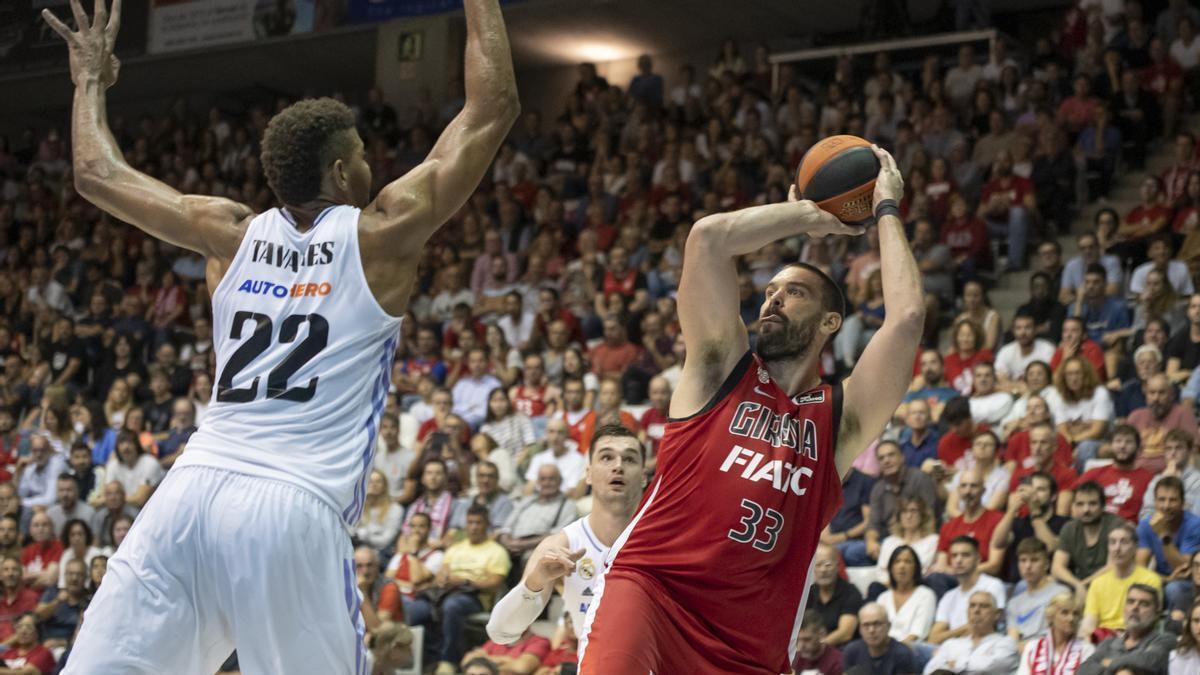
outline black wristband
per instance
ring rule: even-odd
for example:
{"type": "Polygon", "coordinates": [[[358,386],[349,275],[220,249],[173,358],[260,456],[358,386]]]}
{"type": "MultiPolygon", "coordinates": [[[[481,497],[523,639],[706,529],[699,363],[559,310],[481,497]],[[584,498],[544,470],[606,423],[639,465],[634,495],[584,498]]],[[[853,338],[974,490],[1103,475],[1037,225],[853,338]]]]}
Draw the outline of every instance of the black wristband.
{"type": "Polygon", "coordinates": [[[900,219],[901,214],[898,203],[892,199],[884,199],[877,204],[874,212],[875,220],[878,221],[885,215],[892,215],[900,219]]]}

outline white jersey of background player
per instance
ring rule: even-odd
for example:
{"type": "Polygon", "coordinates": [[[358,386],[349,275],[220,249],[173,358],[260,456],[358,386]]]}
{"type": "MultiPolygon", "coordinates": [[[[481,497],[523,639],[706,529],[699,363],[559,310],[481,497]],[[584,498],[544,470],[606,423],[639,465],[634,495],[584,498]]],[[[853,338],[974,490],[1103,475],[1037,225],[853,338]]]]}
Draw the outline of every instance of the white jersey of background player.
{"type": "Polygon", "coordinates": [[[107,126],[104,91],[116,81],[119,65],[112,53],[119,22],[119,1],[109,13],[101,0],[93,21],[71,0],[77,33],[46,11],[42,16],[68,42],[75,95],[73,114],[74,178],[78,193],[102,209],[160,239],[206,256],[208,288],[212,289],[217,370],[212,404],[202,425],[131,529],[87,612],[66,668],[67,673],[211,674],[235,647],[244,672],[335,675],[365,672],[362,629],[352,552],[346,530],[359,516],[400,322],[406,310],[424,243],[472,194],[519,113],[510,52],[497,0],[466,0],[465,107],[441,135],[425,162],[370,199],[371,173],[351,109],[332,99],[299,102],[273,117],[263,138],[261,159],[269,184],[283,208],[255,215],[247,206],[222,198],[186,195],[128,166],[107,126]]]}
{"type": "Polygon", "coordinates": [[[502,598],[493,609],[487,627],[488,636],[499,644],[509,644],[518,640],[542,612],[550,600],[556,581],[562,579],[565,610],[570,614],[576,638],[581,634],[595,581],[602,572],[609,548],[629,523],[641,499],[645,483],[645,448],[634,433],[618,423],[598,427],[593,436],[585,478],[592,487],[593,509],[590,514],[565,526],[563,530],[544,539],[537,547],[527,564],[521,583],[502,598]]]}

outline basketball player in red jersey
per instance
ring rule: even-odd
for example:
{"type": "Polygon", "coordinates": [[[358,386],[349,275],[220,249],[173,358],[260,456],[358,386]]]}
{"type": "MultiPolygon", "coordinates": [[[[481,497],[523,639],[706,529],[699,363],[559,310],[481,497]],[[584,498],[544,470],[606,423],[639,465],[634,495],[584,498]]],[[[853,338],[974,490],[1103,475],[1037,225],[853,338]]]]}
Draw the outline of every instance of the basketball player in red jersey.
{"type": "Polygon", "coordinates": [[[909,384],[924,317],[920,275],[897,213],[903,182],[892,156],[875,147],[881,166],[873,196],[880,237],[886,318],[843,385],[822,385],[817,372],[822,348],[841,326],[845,307],[840,288],[816,268],[801,264],[788,265],[767,285],[756,349],[750,352],[746,328],[740,318],[736,259],[777,240],[798,235],[862,234],[864,228],[847,226],[809,201],[790,200],[707,217],[695,224],[687,240],[677,306],[688,356],[669,410],[671,418],[660,445],[657,474],[634,519],[609,552],[606,574],[590,610],[581,649],[581,674],[594,675],[733,673],[772,675],[789,672],[818,537],[842,502],[841,480],[859,453],[881,432],[909,384]]]}

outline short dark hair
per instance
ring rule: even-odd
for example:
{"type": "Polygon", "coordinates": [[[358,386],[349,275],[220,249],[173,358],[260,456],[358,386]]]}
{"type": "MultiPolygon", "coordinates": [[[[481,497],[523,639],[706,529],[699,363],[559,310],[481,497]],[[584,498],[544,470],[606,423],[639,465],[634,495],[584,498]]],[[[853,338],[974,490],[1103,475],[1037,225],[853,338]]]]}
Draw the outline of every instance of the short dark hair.
{"type": "Polygon", "coordinates": [[[1123,436],[1132,437],[1135,441],[1137,449],[1141,450],[1142,441],[1140,433],[1137,428],[1129,424],[1119,424],[1113,429],[1111,437],[1114,439],[1118,436],[1123,436]]]}
{"type": "Polygon", "coordinates": [[[825,631],[825,625],[821,613],[816,610],[810,609],[805,611],[802,617],[801,630],[810,630],[825,631]]]}
{"type": "Polygon", "coordinates": [[[1103,488],[1099,483],[1089,480],[1076,487],[1074,492],[1075,496],[1081,493],[1091,493],[1098,496],[1101,506],[1105,505],[1105,496],[1103,488]]]}
{"type": "Polygon", "coordinates": [[[978,556],[980,550],[979,542],[974,537],[967,535],[959,535],[952,540],[950,544],[951,547],[957,544],[965,544],[970,546],[978,556]]]}
{"type": "Polygon", "coordinates": [[[1031,485],[1033,479],[1038,478],[1045,480],[1049,483],[1052,496],[1057,494],[1058,490],[1058,486],[1057,481],[1051,473],[1044,471],[1037,471],[1029,475],[1030,483],[1031,485]]]}
{"type": "Polygon", "coordinates": [[[1182,499],[1185,495],[1184,485],[1180,478],[1173,476],[1163,476],[1157,482],[1154,489],[1154,495],[1157,496],[1158,491],[1165,488],[1175,490],[1182,499]]]}
{"type": "Polygon", "coordinates": [[[963,396],[956,396],[951,398],[945,403],[941,417],[941,421],[948,426],[952,426],[971,418],[970,404],[968,399],[963,396]]]}
{"type": "Polygon", "coordinates": [[[1103,265],[1099,263],[1093,263],[1086,266],[1085,275],[1098,275],[1107,278],[1107,272],[1103,265]]]}
{"type": "Polygon", "coordinates": [[[588,451],[589,460],[591,459],[598,444],[601,439],[607,437],[621,437],[634,439],[637,443],[643,463],[645,459],[645,447],[638,437],[638,435],[623,425],[618,423],[608,423],[601,426],[594,431],[588,451]]]}
{"type": "Polygon", "coordinates": [[[822,281],[823,290],[822,295],[822,311],[837,313],[841,319],[845,319],[847,313],[845,296],[840,287],[830,276],[816,266],[802,262],[793,262],[784,267],[794,267],[810,271],[817,275],[822,281]]]}
{"type": "Polygon", "coordinates": [[[269,185],[279,201],[285,204],[298,205],[315,199],[319,193],[326,168],[336,159],[344,157],[350,150],[349,140],[345,132],[355,131],[355,115],[348,106],[334,99],[327,97],[300,101],[289,106],[271,119],[264,133],[262,141],[261,162],[269,185]]]}
{"type": "Polygon", "coordinates": [[[1161,597],[1157,589],[1149,585],[1142,583],[1135,583],[1130,585],[1127,591],[1126,598],[1128,597],[1128,593],[1135,590],[1151,595],[1154,599],[1155,609],[1158,610],[1161,606],[1161,597]]]}
{"type": "Polygon", "coordinates": [[[481,504],[475,503],[470,506],[467,511],[467,517],[476,516],[481,517],[486,521],[490,521],[490,513],[488,507],[481,504]]]}

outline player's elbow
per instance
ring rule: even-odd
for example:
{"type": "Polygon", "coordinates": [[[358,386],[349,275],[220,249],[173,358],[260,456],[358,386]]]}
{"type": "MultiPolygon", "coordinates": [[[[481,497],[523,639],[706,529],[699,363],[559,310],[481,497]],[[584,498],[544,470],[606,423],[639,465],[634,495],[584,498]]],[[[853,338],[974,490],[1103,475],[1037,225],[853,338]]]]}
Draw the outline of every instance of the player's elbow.
{"type": "Polygon", "coordinates": [[[728,214],[719,213],[707,216],[696,222],[689,232],[685,245],[685,257],[688,252],[695,251],[708,251],[720,249],[728,228],[728,214]]]}

